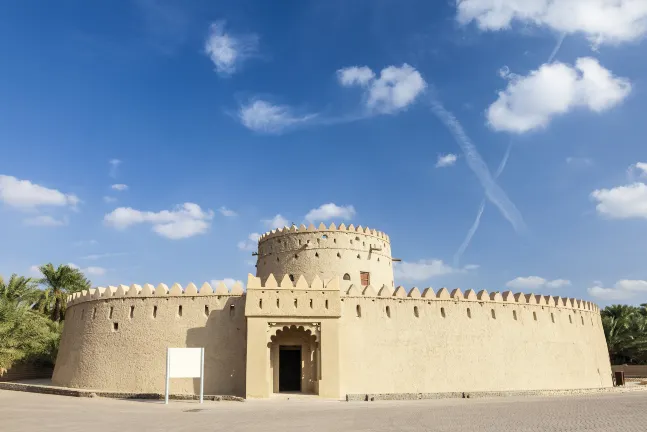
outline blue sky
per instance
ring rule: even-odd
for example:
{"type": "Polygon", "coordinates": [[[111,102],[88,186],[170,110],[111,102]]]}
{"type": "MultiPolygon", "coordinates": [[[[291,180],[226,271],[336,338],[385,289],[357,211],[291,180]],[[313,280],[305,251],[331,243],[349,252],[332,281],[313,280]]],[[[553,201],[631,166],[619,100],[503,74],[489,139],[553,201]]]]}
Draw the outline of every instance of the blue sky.
{"type": "Polygon", "coordinates": [[[254,269],[251,251],[256,235],[283,223],[354,223],[385,231],[391,236],[394,256],[404,261],[396,270],[396,282],[402,285],[522,291],[589,299],[602,304],[647,302],[646,234],[647,194],[646,134],[647,8],[641,1],[573,0],[555,5],[546,0],[395,1],[189,1],[41,2],[33,0],[0,4],[0,239],[0,274],[32,274],[32,266],[47,262],[76,264],[98,285],[244,280],[254,269]],[[473,236],[465,241],[483,202],[483,212],[473,236]],[[500,177],[495,172],[505,157],[500,177]]]}

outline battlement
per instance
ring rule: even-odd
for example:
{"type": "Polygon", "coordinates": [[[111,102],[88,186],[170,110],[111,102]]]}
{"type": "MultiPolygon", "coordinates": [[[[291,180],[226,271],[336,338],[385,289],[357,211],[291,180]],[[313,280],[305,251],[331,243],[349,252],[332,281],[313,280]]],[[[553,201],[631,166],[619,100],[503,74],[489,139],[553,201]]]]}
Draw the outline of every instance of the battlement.
{"type": "Polygon", "coordinates": [[[263,286],[261,279],[250,274],[248,276],[247,290],[259,289],[298,290],[311,290],[318,291],[322,290],[335,291],[340,291],[338,278],[334,278],[327,280],[322,280],[316,275],[309,285],[303,275],[298,278],[296,282],[292,282],[292,281],[287,274],[285,275],[279,284],[273,274],[270,274],[263,286]]]}
{"type": "Polygon", "coordinates": [[[473,290],[469,289],[463,293],[458,287],[450,292],[444,287],[435,292],[431,287],[425,288],[422,292],[415,286],[408,292],[400,285],[396,289],[386,286],[377,289],[371,286],[361,287],[350,285],[344,292],[346,297],[378,297],[385,298],[433,301],[451,300],[458,302],[470,301],[481,303],[493,303],[543,306],[589,311],[599,313],[599,307],[594,303],[573,298],[554,296],[519,293],[514,294],[510,291],[489,293],[484,289],[477,293],[473,290]]]}
{"type": "Polygon", "coordinates": [[[365,229],[361,226],[355,227],[352,223],[348,227],[343,223],[337,226],[332,222],[329,227],[321,223],[317,228],[311,223],[307,228],[303,223],[298,227],[295,225],[274,230],[264,233],[259,239],[259,244],[266,240],[284,235],[298,233],[329,232],[339,232],[350,233],[348,232],[358,233],[378,238],[390,244],[390,239],[388,235],[380,231],[366,227],[365,229]]]}
{"type": "Polygon", "coordinates": [[[79,303],[89,301],[120,297],[156,297],[205,296],[209,295],[224,296],[241,296],[245,294],[243,287],[240,283],[236,283],[229,289],[222,281],[213,288],[209,283],[205,282],[198,290],[196,284],[190,283],[183,289],[181,285],[177,283],[173,284],[170,289],[163,282],[156,287],[150,284],[145,284],[142,286],[135,284],[128,286],[124,285],[93,288],[72,294],[67,297],[67,302],[68,306],[79,303]]]}

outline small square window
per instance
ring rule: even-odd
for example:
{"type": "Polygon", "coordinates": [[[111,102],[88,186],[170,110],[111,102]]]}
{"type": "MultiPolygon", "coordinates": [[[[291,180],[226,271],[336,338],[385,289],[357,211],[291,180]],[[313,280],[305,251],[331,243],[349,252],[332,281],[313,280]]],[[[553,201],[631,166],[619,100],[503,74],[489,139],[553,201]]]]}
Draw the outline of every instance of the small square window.
{"type": "Polygon", "coordinates": [[[361,284],[362,286],[366,286],[370,285],[370,273],[368,272],[360,272],[360,276],[361,284]]]}

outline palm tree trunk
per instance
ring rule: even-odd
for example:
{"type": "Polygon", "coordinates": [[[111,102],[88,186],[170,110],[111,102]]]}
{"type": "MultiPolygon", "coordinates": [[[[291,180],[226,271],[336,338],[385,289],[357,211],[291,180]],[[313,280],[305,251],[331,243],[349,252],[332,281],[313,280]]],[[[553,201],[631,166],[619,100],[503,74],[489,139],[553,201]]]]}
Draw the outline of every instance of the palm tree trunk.
{"type": "Polygon", "coordinates": [[[55,302],[55,303],[52,315],[52,321],[56,322],[60,322],[61,318],[61,300],[58,295],[57,297],[56,295],[55,302]]]}

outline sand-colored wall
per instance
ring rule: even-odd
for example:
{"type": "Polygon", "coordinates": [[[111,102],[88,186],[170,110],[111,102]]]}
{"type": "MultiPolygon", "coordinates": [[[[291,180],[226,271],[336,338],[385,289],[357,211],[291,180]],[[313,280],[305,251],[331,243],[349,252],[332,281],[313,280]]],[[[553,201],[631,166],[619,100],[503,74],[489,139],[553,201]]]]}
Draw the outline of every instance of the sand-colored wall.
{"type": "Polygon", "coordinates": [[[360,286],[360,272],[369,272],[371,286],[394,285],[393,268],[389,238],[381,232],[368,228],[341,225],[338,227],[333,224],[327,227],[322,224],[317,228],[311,225],[308,229],[302,225],[299,229],[295,226],[273,231],[262,236],[259,241],[256,274],[264,283],[272,273],[279,281],[286,275],[293,275],[295,280],[303,274],[309,284],[316,275],[323,280],[338,277],[341,281],[346,273],[350,276],[350,282],[360,286]]]}
{"type": "MultiPolygon", "coordinates": [[[[143,393],[163,393],[165,388],[166,347],[205,347],[205,394],[245,396],[246,340],[245,297],[241,286],[232,287],[231,292],[222,284],[215,291],[206,283],[197,294],[195,285],[188,285],[185,290],[175,284],[170,290],[161,284],[156,290],[150,286],[139,286],[99,289],[76,296],[68,305],[62,338],[53,378],[53,384],[69,387],[143,393]],[[182,316],[178,314],[182,305],[182,316]],[[113,327],[118,323],[118,331],[113,327]]],[[[171,379],[171,393],[198,394],[199,379],[171,379]]]]}
{"type": "Polygon", "coordinates": [[[371,287],[363,292],[351,286],[349,295],[342,297],[341,337],[342,394],[391,393],[415,393],[573,389],[608,387],[612,385],[609,359],[598,308],[591,303],[563,299],[551,298],[531,295],[491,294],[455,291],[452,298],[444,288],[437,295],[431,290],[426,291],[423,298],[416,288],[408,295],[401,287],[394,293],[382,292],[379,298],[371,287]]]}

